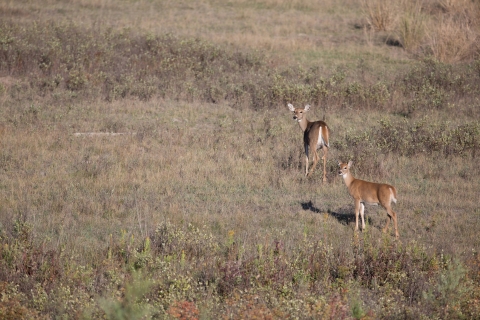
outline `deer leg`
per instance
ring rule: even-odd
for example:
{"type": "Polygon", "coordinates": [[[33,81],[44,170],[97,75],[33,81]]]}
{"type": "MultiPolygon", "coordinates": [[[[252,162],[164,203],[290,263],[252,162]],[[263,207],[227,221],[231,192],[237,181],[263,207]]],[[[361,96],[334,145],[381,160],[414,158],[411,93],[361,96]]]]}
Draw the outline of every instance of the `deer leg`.
{"type": "Polygon", "coordinates": [[[309,173],[308,172],[309,177],[314,171],[316,167],[317,163],[319,159],[318,153],[317,152],[315,148],[313,148],[313,163],[309,173]]]}
{"type": "Polygon", "coordinates": [[[392,209],[388,210],[390,209],[386,207],[387,211],[387,221],[385,226],[382,230],[383,233],[386,233],[388,230],[390,221],[392,218],[392,217],[389,211],[392,209]]]}
{"type": "Polygon", "coordinates": [[[308,173],[309,161],[308,155],[306,155],[305,158],[305,176],[308,177],[308,173]]]}
{"type": "Polygon", "coordinates": [[[397,221],[397,217],[396,213],[392,210],[393,215],[392,216],[394,221],[395,233],[396,238],[399,238],[399,235],[397,221]]]}
{"type": "Polygon", "coordinates": [[[393,219],[395,231],[395,235],[397,239],[399,236],[398,228],[397,223],[397,216],[395,212],[390,208],[392,207],[388,207],[387,210],[387,211],[389,218],[387,221],[386,228],[385,226],[384,231],[385,233],[388,229],[389,222],[393,219]]]}
{"type": "Polygon", "coordinates": [[[305,151],[305,175],[307,178],[308,174],[309,160],[309,148],[308,144],[306,144],[304,145],[305,151]]]}
{"type": "Polygon", "coordinates": [[[359,213],[361,204],[360,200],[355,200],[355,216],[356,222],[355,231],[358,231],[359,229],[359,213]]]}
{"type": "Polygon", "coordinates": [[[322,156],[323,160],[323,182],[325,182],[327,181],[326,176],[326,160],[328,151],[328,147],[324,146],[323,147],[323,158],[322,156]]]}
{"type": "Polygon", "coordinates": [[[364,212],[365,207],[364,203],[360,203],[360,212],[362,223],[362,230],[365,230],[364,212]]]}

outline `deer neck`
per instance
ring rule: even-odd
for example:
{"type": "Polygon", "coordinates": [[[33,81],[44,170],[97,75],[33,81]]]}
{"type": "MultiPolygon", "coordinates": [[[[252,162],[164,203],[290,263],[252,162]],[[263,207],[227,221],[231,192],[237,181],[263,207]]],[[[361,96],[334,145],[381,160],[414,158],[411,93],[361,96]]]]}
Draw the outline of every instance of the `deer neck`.
{"type": "Polygon", "coordinates": [[[347,187],[350,187],[351,184],[355,179],[350,172],[347,172],[347,173],[343,175],[343,178],[347,187]]]}
{"type": "Polygon", "coordinates": [[[303,132],[305,132],[308,126],[309,122],[305,116],[304,118],[301,119],[303,120],[298,121],[298,123],[303,132]]]}

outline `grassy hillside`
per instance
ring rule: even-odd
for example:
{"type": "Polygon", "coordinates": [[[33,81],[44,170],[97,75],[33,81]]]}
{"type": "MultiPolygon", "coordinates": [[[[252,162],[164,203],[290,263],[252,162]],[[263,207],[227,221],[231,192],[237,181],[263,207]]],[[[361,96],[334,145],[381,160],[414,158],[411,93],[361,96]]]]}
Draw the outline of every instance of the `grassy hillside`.
{"type": "Polygon", "coordinates": [[[0,1],[0,318],[11,319],[219,319],[476,319],[480,317],[479,169],[475,162],[480,152],[480,62],[478,58],[478,1],[402,1],[391,7],[376,1],[145,1],[81,0],[73,1],[0,1]],[[354,234],[354,204],[337,172],[337,161],[353,160],[355,177],[396,185],[400,240],[381,232],[387,218],[384,208],[366,207],[367,229],[354,234]],[[326,183],[321,183],[321,165],[313,176],[305,179],[302,134],[287,108],[288,101],[297,106],[312,104],[309,120],[325,118],[332,131],[326,183]]]}

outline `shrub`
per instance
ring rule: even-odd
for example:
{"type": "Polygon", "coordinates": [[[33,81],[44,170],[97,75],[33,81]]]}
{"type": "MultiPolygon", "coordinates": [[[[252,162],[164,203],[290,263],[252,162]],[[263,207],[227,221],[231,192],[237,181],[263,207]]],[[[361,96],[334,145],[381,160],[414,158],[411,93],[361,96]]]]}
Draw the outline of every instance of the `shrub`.
{"type": "Polygon", "coordinates": [[[470,316],[464,313],[465,308],[460,305],[467,301],[475,285],[466,278],[466,271],[461,262],[455,260],[453,261],[447,260],[445,263],[445,267],[440,274],[435,286],[432,287],[428,290],[423,292],[423,297],[427,303],[426,305],[432,308],[432,314],[435,314],[439,317],[454,318],[456,319],[468,317],[470,316]]]}
{"type": "Polygon", "coordinates": [[[176,319],[186,320],[190,320],[199,319],[199,311],[193,302],[185,301],[177,301],[171,305],[167,311],[167,313],[176,319]]]}

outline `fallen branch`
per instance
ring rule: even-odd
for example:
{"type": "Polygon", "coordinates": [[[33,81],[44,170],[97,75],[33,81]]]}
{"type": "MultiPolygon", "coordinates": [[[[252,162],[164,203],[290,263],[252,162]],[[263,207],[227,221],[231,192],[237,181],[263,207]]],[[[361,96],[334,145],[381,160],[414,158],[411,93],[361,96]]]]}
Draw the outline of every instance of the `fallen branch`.
{"type": "Polygon", "coordinates": [[[73,134],[75,135],[74,136],[110,136],[127,135],[136,135],[136,132],[126,133],[107,132],[78,132],[73,134]]]}

